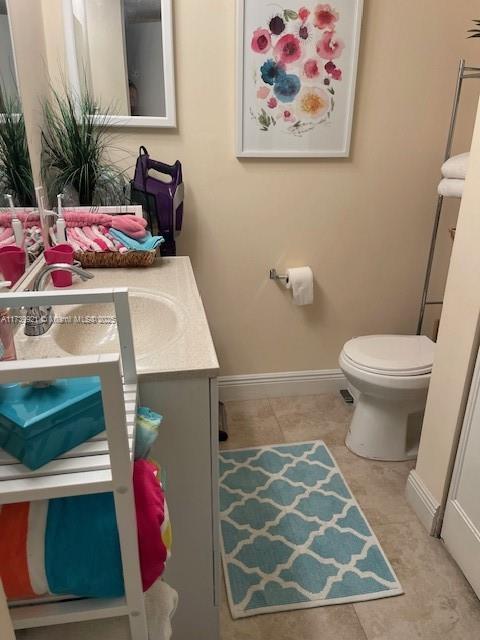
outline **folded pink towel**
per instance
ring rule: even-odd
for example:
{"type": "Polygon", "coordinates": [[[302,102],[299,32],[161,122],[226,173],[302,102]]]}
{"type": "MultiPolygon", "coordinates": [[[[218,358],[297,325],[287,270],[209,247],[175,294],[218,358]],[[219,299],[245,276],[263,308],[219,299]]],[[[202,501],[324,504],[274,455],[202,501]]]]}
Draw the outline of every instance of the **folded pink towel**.
{"type": "Polygon", "coordinates": [[[78,227],[89,226],[93,224],[103,224],[110,227],[112,217],[111,215],[105,214],[82,212],[78,212],[64,211],[64,217],[67,227],[78,227]]]}
{"type": "Polygon", "coordinates": [[[11,236],[7,236],[4,240],[0,241],[0,247],[6,246],[9,245],[15,245],[15,239],[13,235],[9,235],[11,236]]]}
{"type": "Polygon", "coordinates": [[[78,228],[80,229],[94,225],[101,225],[107,228],[114,228],[131,237],[138,240],[143,239],[146,235],[147,221],[143,218],[130,214],[112,216],[107,214],[69,211],[64,211],[64,217],[67,228],[78,228]]]}
{"type": "Polygon", "coordinates": [[[108,251],[116,251],[115,245],[113,243],[109,238],[107,234],[107,230],[106,227],[96,225],[92,225],[91,228],[96,237],[102,239],[106,245],[108,251]]]}
{"type": "Polygon", "coordinates": [[[2,242],[7,238],[8,238],[12,235],[12,231],[11,227],[5,227],[0,234],[0,242],[2,242]]]}
{"type": "Polygon", "coordinates": [[[135,239],[141,239],[145,237],[147,224],[146,220],[137,216],[126,214],[128,215],[120,215],[112,217],[111,227],[135,239]]]}
{"type": "Polygon", "coordinates": [[[89,238],[87,234],[85,233],[84,228],[76,227],[75,231],[77,238],[81,240],[85,244],[87,245],[88,249],[97,252],[101,252],[102,250],[101,246],[95,241],[89,238]]]}
{"type": "MultiPolygon", "coordinates": [[[[24,228],[30,228],[35,226],[39,226],[40,222],[40,216],[37,210],[30,212],[17,212],[17,218],[21,221],[24,228]]],[[[12,215],[8,212],[0,212],[0,226],[5,227],[11,227],[12,215]]]]}
{"type": "Polygon", "coordinates": [[[94,245],[98,245],[103,252],[108,252],[109,250],[108,246],[102,237],[95,234],[90,226],[82,227],[82,230],[87,237],[94,245]]]}
{"type": "Polygon", "coordinates": [[[70,211],[65,211],[64,216],[67,228],[67,239],[72,245],[75,251],[94,251],[98,252],[115,251],[122,253],[128,252],[128,248],[107,232],[111,227],[132,238],[139,240],[146,236],[147,221],[141,217],[129,214],[113,216],[107,214],[70,211]]]}
{"type": "Polygon", "coordinates": [[[78,228],[67,229],[68,233],[67,236],[69,239],[73,239],[82,251],[86,251],[90,250],[90,244],[87,238],[80,233],[78,228]]]}
{"type": "Polygon", "coordinates": [[[77,241],[74,232],[74,230],[70,228],[67,228],[66,231],[67,242],[72,246],[75,252],[79,252],[83,251],[82,247],[77,241]]]}
{"type": "Polygon", "coordinates": [[[120,252],[120,253],[124,253],[128,251],[127,247],[125,247],[122,243],[112,236],[111,235],[107,233],[107,235],[109,239],[114,245],[116,250],[120,252]]]}

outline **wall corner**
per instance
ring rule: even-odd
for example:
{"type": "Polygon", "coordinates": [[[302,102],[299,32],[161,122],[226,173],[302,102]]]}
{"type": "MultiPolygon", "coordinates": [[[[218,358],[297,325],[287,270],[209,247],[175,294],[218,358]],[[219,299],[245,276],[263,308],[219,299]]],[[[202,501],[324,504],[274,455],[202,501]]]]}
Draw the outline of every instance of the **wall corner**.
{"type": "Polygon", "coordinates": [[[441,516],[441,504],[431,493],[422,479],[417,473],[414,468],[409,475],[406,488],[406,497],[407,501],[416,514],[418,518],[430,535],[438,537],[439,533],[438,528],[441,516]]]}

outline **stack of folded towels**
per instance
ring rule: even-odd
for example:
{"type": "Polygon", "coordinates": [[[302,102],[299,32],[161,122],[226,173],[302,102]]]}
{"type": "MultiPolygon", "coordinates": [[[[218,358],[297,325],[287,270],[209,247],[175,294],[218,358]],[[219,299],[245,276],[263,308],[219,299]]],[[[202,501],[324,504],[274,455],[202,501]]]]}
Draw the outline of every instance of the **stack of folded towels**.
{"type": "Polygon", "coordinates": [[[443,178],[439,184],[438,189],[439,195],[446,197],[453,197],[462,198],[469,160],[470,154],[468,153],[462,153],[462,154],[451,157],[443,164],[441,170],[443,178]]]}
{"type": "Polygon", "coordinates": [[[160,236],[153,236],[146,228],[147,224],[146,220],[134,215],[120,215],[112,216],[107,214],[95,213],[71,212],[65,211],[64,216],[66,227],[67,242],[73,247],[75,252],[115,252],[124,253],[128,251],[150,251],[155,249],[164,242],[164,238],[160,236]]]}
{"type": "MultiPolygon", "coordinates": [[[[17,211],[17,217],[22,223],[24,234],[24,247],[31,255],[36,256],[40,254],[43,249],[43,243],[40,225],[40,220],[38,212],[27,212],[17,211]]],[[[12,215],[8,212],[0,212],[0,247],[16,244],[12,228],[12,215]]]]}

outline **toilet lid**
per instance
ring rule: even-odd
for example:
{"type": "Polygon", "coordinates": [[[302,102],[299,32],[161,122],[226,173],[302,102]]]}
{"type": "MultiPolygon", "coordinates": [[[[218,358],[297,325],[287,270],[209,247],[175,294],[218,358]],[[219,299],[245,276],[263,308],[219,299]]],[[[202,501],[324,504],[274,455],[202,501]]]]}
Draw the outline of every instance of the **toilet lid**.
{"type": "Polygon", "coordinates": [[[427,336],[407,335],[374,335],[354,338],[346,343],[344,347],[344,354],[355,364],[365,370],[386,375],[407,376],[430,373],[433,365],[434,351],[435,345],[427,336]]]}

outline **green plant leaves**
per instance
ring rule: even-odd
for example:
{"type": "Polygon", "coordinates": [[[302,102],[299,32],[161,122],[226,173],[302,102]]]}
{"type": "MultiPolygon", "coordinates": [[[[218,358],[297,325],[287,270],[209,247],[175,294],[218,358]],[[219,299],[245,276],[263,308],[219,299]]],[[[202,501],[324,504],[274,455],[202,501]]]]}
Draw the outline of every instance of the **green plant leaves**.
{"type": "Polygon", "coordinates": [[[471,29],[466,32],[473,34],[467,37],[469,38],[476,38],[480,37],[480,19],[474,19],[473,22],[476,26],[478,28],[471,29]]]}
{"type": "Polygon", "coordinates": [[[266,110],[262,108],[257,118],[260,125],[262,131],[268,131],[269,127],[273,125],[274,127],[276,124],[276,122],[274,118],[269,115],[264,111],[266,110]]]}
{"type": "Polygon", "coordinates": [[[2,102],[2,111],[0,121],[0,170],[1,182],[0,189],[3,194],[9,193],[13,196],[15,204],[22,206],[33,206],[35,202],[34,184],[28,147],[23,113],[18,99],[4,98],[2,102]]]}
{"type": "Polygon", "coordinates": [[[78,97],[65,88],[62,93],[52,89],[52,97],[44,106],[44,126],[42,132],[42,177],[47,187],[50,202],[67,187],[73,188],[78,194],[79,204],[84,205],[117,204],[124,201],[125,173],[107,161],[108,152],[113,149],[112,138],[109,132],[109,118],[107,109],[101,109],[89,93],[85,91],[78,97]],[[101,111],[106,112],[106,115],[91,117],[101,111]]]}
{"type": "Polygon", "coordinates": [[[296,11],[289,9],[285,9],[283,13],[285,21],[294,20],[298,18],[298,14],[296,11]]]}

